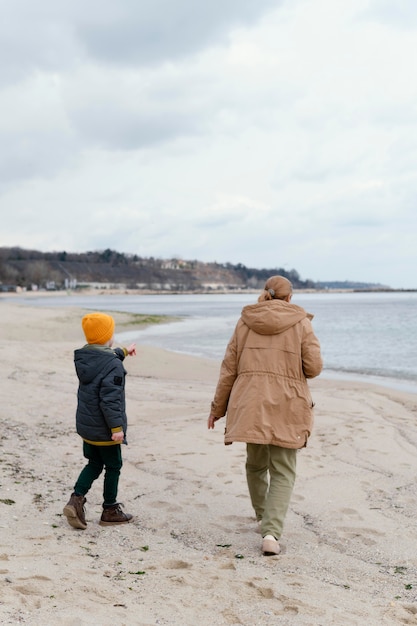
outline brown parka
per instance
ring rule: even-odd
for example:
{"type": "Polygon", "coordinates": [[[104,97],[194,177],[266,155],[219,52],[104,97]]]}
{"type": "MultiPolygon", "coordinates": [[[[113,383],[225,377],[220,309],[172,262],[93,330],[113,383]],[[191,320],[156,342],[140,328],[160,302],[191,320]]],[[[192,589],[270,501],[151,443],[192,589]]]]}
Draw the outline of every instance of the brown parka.
{"type": "Polygon", "coordinates": [[[318,377],[323,367],[319,341],[313,331],[311,320],[313,316],[299,306],[283,300],[273,299],[244,307],[228,346],[222,363],[214,399],[211,405],[211,414],[217,418],[227,415],[225,434],[225,445],[235,441],[262,444],[269,444],[296,449],[306,446],[313,426],[313,404],[306,378],[318,377]]]}

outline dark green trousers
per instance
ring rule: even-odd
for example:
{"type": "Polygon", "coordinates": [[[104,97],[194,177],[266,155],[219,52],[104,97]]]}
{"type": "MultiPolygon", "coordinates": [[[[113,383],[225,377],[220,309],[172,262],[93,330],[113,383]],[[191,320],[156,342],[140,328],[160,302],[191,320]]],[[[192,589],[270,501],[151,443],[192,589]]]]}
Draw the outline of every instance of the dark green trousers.
{"type": "Polygon", "coordinates": [[[75,485],[74,490],[75,494],[85,496],[90,489],[93,483],[105,469],[103,492],[103,505],[111,505],[117,502],[118,485],[120,473],[122,466],[121,444],[102,446],[96,446],[83,441],[83,453],[88,462],[81,472],[75,485]]]}

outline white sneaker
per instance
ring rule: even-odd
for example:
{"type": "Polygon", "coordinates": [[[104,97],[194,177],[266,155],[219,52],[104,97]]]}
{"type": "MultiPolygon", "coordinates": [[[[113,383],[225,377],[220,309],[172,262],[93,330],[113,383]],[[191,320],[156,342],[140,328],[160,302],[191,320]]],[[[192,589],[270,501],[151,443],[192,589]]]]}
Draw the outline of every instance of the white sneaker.
{"type": "Polygon", "coordinates": [[[263,538],[262,545],[262,549],[263,555],[268,556],[276,555],[280,554],[281,550],[279,543],[276,538],[271,535],[267,535],[263,538]]]}

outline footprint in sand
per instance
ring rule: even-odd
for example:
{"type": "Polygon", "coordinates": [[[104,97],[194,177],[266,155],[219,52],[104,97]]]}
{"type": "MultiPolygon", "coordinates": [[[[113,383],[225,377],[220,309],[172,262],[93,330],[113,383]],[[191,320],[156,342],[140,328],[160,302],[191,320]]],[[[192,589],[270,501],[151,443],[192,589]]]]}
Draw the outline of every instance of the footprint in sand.
{"type": "Polygon", "coordinates": [[[363,544],[367,546],[374,546],[377,542],[376,540],[378,536],[382,536],[385,534],[380,532],[373,529],[367,528],[357,528],[343,527],[335,528],[339,538],[343,539],[354,540],[358,540],[363,544]]]}
{"type": "Polygon", "coordinates": [[[407,625],[417,624],[417,607],[410,605],[401,605],[399,604],[390,609],[387,616],[392,617],[392,623],[400,625],[402,624],[407,625]]]}
{"type": "Polygon", "coordinates": [[[297,494],[293,494],[292,497],[293,501],[296,502],[301,502],[305,500],[305,497],[301,495],[297,494]]]}
{"type": "Polygon", "coordinates": [[[222,517],[223,520],[228,521],[242,523],[242,521],[247,521],[247,518],[243,518],[242,516],[232,515],[228,515],[222,517]]]}
{"type": "Polygon", "coordinates": [[[163,566],[167,569],[171,569],[175,570],[182,569],[190,569],[193,565],[189,563],[181,560],[172,560],[164,563],[163,566]]]}
{"type": "Polygon", "coordinates": [[[174,505],[168,502],[162,501],[154,501],[150,503],[154,508],[164,508],[168,510],[170,512],[177,512],[182,510],[182,508],[176,505],[174,505]]]}
{"type": "Polygon", "coordinates": [[[259,595],[263,598],[268,599],[273,599],[275,596],[273,589],[269,587],[264,587],[256,585],[253,581],[250,581],[246,583],[248,587],[255,589],[259,595]]]}
{"type": "Polygon", "coordinates": [[[350,517],[354,517],[358,520],[362,520],[363,519],[360,515],[355,509],[347,508],[342,508],[339,512],[350,517]]]}

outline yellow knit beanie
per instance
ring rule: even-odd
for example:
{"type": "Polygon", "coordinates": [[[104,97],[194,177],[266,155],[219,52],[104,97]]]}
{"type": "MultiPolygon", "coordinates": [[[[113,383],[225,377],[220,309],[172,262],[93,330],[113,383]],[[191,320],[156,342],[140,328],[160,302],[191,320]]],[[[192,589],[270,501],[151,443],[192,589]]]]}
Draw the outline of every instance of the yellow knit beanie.
{"type": "Polygon", "coordinates": [[[94,312],[85,315],[82,319],[82,327],[88,344],[100,344],[102,345],[106,343],[113,337],[115,325],[114,319],[109,315],[98,312],[94,312]]]}

